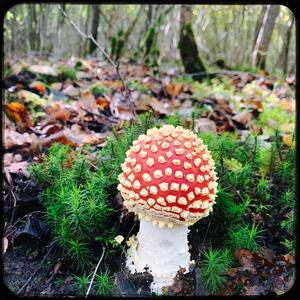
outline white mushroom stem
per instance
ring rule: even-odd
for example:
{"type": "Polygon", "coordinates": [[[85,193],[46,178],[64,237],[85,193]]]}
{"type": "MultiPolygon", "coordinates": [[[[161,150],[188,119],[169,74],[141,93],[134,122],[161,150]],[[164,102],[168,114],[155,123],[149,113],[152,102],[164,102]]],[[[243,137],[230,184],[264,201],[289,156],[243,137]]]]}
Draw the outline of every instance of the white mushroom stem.
{"type": "Polygon", "coordinates": [[[148,271],[153,275],[154,279],[151,285],[151,290],[158,294],[162,292],[162,287],[172,285],[174,277],[180,268],[185,268],[186,272],[189,272],[190,260],[190,255],[188,245],[188,227],[181,225],[175,225],[171,228],[166,227],[160,228],[156,225],[153,225],[151,221],[140,220],[140,228],[136,238],[136,242],[132,243],[130,248],[128,250],[128,255],[126,264],[132,273],[139,272],[145,272],[145,267],[149,267],[148,271]]]}

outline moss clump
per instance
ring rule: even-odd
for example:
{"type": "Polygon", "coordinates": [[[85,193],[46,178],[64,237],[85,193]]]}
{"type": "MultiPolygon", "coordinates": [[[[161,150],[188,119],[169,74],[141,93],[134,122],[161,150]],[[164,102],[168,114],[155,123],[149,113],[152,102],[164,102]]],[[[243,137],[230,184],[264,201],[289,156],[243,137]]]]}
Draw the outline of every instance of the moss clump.
{"type": "Polygon", "coordinates": [[[66,65],[63,65],[59,67],[60,75],[61,76],[63,80],[68,79],[72,80],[76,80],[77,78],[77,72],[76,68],[74,68],[70,66],[66,65]]]}
{"type": "Polygon", "coordinates": [[[87,149],[81,152],[72,150],[67,146],[55,143],[50,147],[48,157],[41,163],[36,163],[31,166],[30,170],[32,177],[40,183],[44,189],[42,196],[45,209],[45,219],[50,226],[53,236],[57,241],[63,252],[71,258],[78,269],[82,270],[86,267],[91,266],[93,262],[100,245],[104,244],[108,247],[115,247],[115,221],[111,200],[117,193],[118,175],[121,171],[121,164],[125,158],[125,153],[139,135],[155,125],[155,121],[149,114],[141,116],[135,123],[125,125],[123,134],[119,135],[114,131],[113,136],[109,138],[106,146],[97,153],[97,171],[93,171],[89,163],[87,149]]]}

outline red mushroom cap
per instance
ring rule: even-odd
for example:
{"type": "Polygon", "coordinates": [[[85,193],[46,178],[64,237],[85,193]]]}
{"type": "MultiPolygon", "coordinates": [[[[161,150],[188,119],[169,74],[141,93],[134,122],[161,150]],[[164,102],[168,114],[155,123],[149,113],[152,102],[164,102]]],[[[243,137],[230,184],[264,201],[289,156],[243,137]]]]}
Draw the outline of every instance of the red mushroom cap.
{"type": "Polygon", "coordinates": [[[180,126],[165,125],[159,129],[153,128],[148,130],[146,135],[140,135],[138,140],[134,141],[132,146],[126,153],[127,157],[122,165],[122,173],[118,176],[120,183],[118,186],[124,200],[124,205],[129,211],[137,213],[139,217],[147,220],[158,221],[161,226],[167,224],[171,227],[175,223],[189,226],[193,224],[203,217],[207,216],[212,210],[212,205],[214,204],[217,190],[217,178],[214,169],[214,162],[210,155],[206,145],[192,131],[185,129],[180,126]]]}

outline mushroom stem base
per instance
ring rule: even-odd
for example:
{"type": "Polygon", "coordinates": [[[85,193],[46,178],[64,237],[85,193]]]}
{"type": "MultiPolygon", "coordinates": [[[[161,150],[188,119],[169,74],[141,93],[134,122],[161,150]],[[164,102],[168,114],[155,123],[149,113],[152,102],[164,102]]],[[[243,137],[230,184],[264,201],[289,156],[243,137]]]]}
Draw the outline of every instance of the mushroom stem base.
{"type": "Polygon", "coordinates": [[[161,293],[162,287],[172,285],[174,277],[180,268],[184,268],[188,273],[190,264],[190,255],[188,245],[188,227],[180,225],[176,225],[172,228],[160,228],[148,221],[140,220],[140,229],[136,238],[136,243],[133,243],[128,250],[128,255],[126,265],[132,273],[137,272],[145,272],[145,267],[153,275],[154,279],[151,285],[151,290],[156,293],[161,293]]]}

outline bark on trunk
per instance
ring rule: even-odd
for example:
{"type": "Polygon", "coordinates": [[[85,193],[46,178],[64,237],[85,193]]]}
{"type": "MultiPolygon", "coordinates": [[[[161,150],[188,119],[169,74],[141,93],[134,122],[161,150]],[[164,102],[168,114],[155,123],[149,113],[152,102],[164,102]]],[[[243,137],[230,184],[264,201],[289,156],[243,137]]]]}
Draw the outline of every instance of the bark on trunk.
{"type": "Polygon", "coordinates": [[[253,67],[258,67],[264,70],[265,69],[267,53],[268,48],[271,40],[272,34],[277,16],[279,15],[280,7],[279,5],[268,5],[263,21],[263,23],[259,31],[255,47],[253,54],[253,58],[252,63],[253,67]]]}
{"type": "Polygon", "coordinates": [[[279,56],[279,60],[277,64],[277,67],[283,70],[283,72],[285,75],[287,74],[288,62],[289,46],[290,48],[291,35],[294,23],[294,18],[292,15],[288,23],[284,37],[283,47],[279,56]]]}
{"type": "MultiPolygon", "coordinates": [[[[91,31],[93,36],[95,40],[97,40],[98,34],[99,18],[100,14],[100,10],[99,5],[92,5],[92,15],[93,13],[92,22],[92,29],[91,31]]],[[[89,53],[91,53],[96,49],[96,45],[91,41],[90,40],[89,49],[89,53]]]]}
{"type": "Polygon", "coordinates": [[[260,14],[257,19],[254,33],[253,46],[252,48],[253,50],[254,51],[259,32],[263,24],[264,17],[267,9],[267,5],[263,5],[261,9],[260,14]]]}
{"type": "MultiPolygon", "coordinates": [[[[183,65],[186,73],[191,73],[206,72],[206,69],[202,61],[199,56],[198,49],[195,41],[194,34],[192,28],[192,5],[182,5],[180,12],[180,35],[178,47],[179,47],[181,59],[183,65]]],[[[197,79],[197,77],[194,78],[197,79]]]]}

